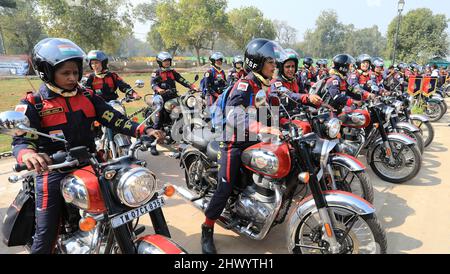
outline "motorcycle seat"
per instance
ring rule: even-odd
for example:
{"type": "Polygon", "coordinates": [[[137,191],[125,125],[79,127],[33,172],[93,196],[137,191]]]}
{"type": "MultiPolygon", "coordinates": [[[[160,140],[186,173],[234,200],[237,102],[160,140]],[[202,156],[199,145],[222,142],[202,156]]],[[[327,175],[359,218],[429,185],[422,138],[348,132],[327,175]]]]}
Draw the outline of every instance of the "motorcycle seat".
{"type": "Polygon", "coordinates": [[[214,141],[213,141],[209,143],[207,147],[207,154],[208,158],[212,161],[217,162],[217,159],[220,146],[220,142],[214,141]]]}

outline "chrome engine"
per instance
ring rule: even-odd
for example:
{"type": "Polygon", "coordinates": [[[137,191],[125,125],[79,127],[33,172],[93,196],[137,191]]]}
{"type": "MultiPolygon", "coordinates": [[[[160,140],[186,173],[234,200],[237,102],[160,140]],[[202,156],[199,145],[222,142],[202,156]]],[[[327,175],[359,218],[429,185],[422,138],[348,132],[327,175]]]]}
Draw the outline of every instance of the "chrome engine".
{"type": "MultiPolygon", "coordinates": [[[[270,196],[266,196],[259,193],[255,190],[254,186],[249,186],[245,191],[240,194],[238,199],[235,205],[236,214],[243,219],[248,221],[261,230],[264,225],[272,219],[272,215],[278,211],[277,205],[277,201],[275,193],[270,196]]],[[[268,180],[261,177],[255,174],[253,177],[255,184],[260,187],[270,189],[270,183],[268,180]]]]}
{"type": "Polygon", "coordinates": [[[96,237],[97,231],[95,228],[93,231],[87,232],[78,231],[70,235],[65,237],[58,240],[58,245],[61,251],[65,254],[89,254],[93,253],[97,236],[96,237]]]}

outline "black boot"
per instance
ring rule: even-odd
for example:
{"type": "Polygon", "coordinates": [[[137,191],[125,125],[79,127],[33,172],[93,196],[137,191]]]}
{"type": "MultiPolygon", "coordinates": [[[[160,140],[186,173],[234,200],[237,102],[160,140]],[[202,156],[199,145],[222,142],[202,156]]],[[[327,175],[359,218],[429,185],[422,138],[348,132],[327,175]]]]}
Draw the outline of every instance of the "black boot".
{"type": "Polygon", "coordinates": [[[158,150],[157,150],[156,146],[151,146],[150,149],[151,154],[154,156],[158,156],[159,154],[158,150]]]}
{"type": "Polygon", "coordinates": [[[217,254],[216,247],[215,249],[214,241],[213,237],[214,229],[203,224],[201,227],[202,229],[202,235],[201,239],[202,251],[203,254],[217,254]]]}

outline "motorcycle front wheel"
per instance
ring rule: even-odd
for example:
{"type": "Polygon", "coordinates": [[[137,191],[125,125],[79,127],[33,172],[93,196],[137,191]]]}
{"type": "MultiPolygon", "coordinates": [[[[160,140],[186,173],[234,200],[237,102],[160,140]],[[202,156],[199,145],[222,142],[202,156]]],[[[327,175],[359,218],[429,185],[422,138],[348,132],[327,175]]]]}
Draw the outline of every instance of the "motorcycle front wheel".
{"type": "Polygon", "coordinates": [[[425,148],[430,146],[432,143],[434,139],[434,129],[432,125],[429,121],[425,122],[422,121],[418,119],[415,119],[411,118],[411,122],[420,129],[420,132],[422,136],[424,142],[424,146],[425,148]]]}
{"type": "MultiPolygon", "coordinates": [[[[332,165],[332,169],[334,173],[334,179],[338,190],[345,191],[356,195],[364,199],[370,203],[373,203],[374,199],[373,187],[370,181],[369,177],[365,171],[354,172],[350,170],[346,167],[336,165],[332,165]]],[[[328,188],[332,191],[331,187],[328,188]]],[[[331,184],[326,184],[329,186],[331,184]]]]}
{"type": "Polygon", "coordinates": [[[444,115],[445,114],[444,107],[442,104],[435,102],[428,102],[427,105],[425,113],[428,118],[429,118],[431,122],[436,122],[440,120],[444,115]]]}
{"type": "MultiPolygon", "coordinates": [[[[387,251],[387,242],[385,232],[374,214],[366,215],[359,215],[355,212],[344,208],[330,207],[329,211],[334,213],[336,221],[334,225],[334,230],[337,240],[340,245],[340,249],[339,254],[385,254],[387,251]]],[[[330,254],[328,241],[323,240],[322,236],[324,231],[322,222],[319,215],[318,210],[309,214],[303,218],[300,223],[295,229],[295,247],[291,252],[295,254],[330,254]]]]}
{"type": "Polygon", "coordinates": [[[370,160],[370,166],[376,175],[383,180],[392,183],[399,184],[404,183],[414,178],[419,172],[421,168],[422,158],[421,154],[415,145],[407,145],[401,142],[390,140],[390,144],[392,151],[394,162],[390,162],[389,158],[387,155],[384,144],[380,144],[375,147],[370,160]]]}
{"type": "Polygon", "coordinates": [[[425,147],[424,143],[424,139],[420,132],[413,132],[409,130],[405,129],[397,129],[397,132],[404,134],[411,138],[415,140],[417,144],[417,148],[418,148],[421,154],[423,154],[425,147]]]}

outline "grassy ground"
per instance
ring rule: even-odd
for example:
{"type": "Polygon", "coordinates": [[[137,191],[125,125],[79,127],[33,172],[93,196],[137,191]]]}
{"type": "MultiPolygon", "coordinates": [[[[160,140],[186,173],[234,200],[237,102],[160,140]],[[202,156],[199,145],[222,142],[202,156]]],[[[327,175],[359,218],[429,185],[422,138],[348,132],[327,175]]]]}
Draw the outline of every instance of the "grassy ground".
{"type": "MultiPolygon", "coordinates": [[[[29,82],[24,78],[20,79],[0,79],[0,112],[4,111],[13,110],[18,103],[20,99],[24,97],[29,90],[38,89],[42,82],[36,79],[29,82]],[[31,85],[33,85],[33,89],[31,85]]],[[[152,75],[148,74],[123,74],[122,76],[126,82],[133,86],[134,82],[139,79],[145,81],[145,87],[141,89],[135,89],[142,97],[146,94],[150,93],[151,89],[150,79],[152,75]]],[[[0,152],[11,151],[11,137],[3,135],[0,135],[0,152]]],[[[133,103],[127,105],[127,112],[130,114],[136,111],[146,104],[141,100],[141,101],[133,103]]],[[[195,74],[191,73],[187,73],[182,75],[189,81],[193,81],[195,74]]],[[[186,88],[179,85],[178,89],[181,93],[185,92],[186,88]]],[[[122,98],[124,94],[119,92],[120,97],[122,98]]],[[[197,87],[199,84],[197,81],[197,87]]]]}

